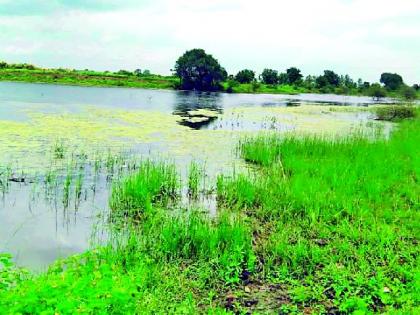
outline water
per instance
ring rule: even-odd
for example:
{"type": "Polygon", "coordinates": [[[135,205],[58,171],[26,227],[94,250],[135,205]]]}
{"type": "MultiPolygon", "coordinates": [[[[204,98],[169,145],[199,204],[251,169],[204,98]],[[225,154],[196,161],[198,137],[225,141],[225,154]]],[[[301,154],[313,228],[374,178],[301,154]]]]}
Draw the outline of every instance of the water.
{"type": "MultiPolygon", "coordinates": [[[[101,88],[0,82],[0,182],[9,186],[0,191],[0,252],[13,253],[16,263],[39,271],[58,258],[87,250],[94,229],[107,221],[108,199],[112,179],[125,175],[130,168],[128,161],[147,156],[169,159],[179,165],[185,178],[185,168],[193,158],[205,165],[210,177],[221,172],[226,172],[242,162],[235,157],[234,148],[240,137],[261,131],[272,132],[294,131],[299,132],[348,132],[370,122],[371,114],[364,109],[374,101],[367,97],[304,94],[300,95],[270,95],[230,94],[115,88],[101,88]],[[67,169],[71,169],[72,178],[68,193],[68,202],[63,203],[66,193],[64,188],[67,169]],[[52,188],[47,185],[46,174],[53,169],[57,177],[52,188]],[[111,172],[106,155],[122,157],[111,172]],[[58,146],[62,146],[66,157],[61,160],[54,157],[58,146]],[[75,190],[78,174],[84,178],[78,197],[75,190]],[[336,105],[361,106],[351,110],[334,110],[336,105]],[[97,172],[93,170],[96,161],[102,168],[97,172]],[[80,157],[88,156],[86,161],[80,157]]],[[[203,203],[211,207],[212,201],[203,203]]]]}

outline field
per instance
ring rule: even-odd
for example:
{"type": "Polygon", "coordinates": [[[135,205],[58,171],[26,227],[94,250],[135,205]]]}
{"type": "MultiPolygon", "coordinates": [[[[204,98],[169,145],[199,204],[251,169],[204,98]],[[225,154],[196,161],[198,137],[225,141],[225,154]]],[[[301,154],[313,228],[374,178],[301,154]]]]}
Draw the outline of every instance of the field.
{"type": "Polygon", "coordinates": [[[386,312],[396,314],[414,314],[420,311],[418,239],[419,233],[420,120],[417,109],[417,117],[398,122],[388,140],[381,134],[365,134],[362,130],[335,137],[290,134],[281,136],[271,133],[243,137],[237,147],[238,154],[249,166],[248,171],[220,174],[213,185],[204,184],[205,167],[193,162],[187,169],[187,180],[182,180],[178,170],[171,162],[146,160],[141,162],[135,172],[114,183],[109,201],[112,211],[106,227],[110,236],[108,244],[96,246],[86,253],[58,261],[46,273],[36,274],[14,267],[8,254],[0,254],[0,314],[64,314],[85,313],[98,314],[163,313],[197,314],[257,313],[290,314],[334,314],[386,312]],[[218,212],[211,216],[204,208],[185,209],[178,203],[181,194],[186,188],[192,200],[200,195],[216,194],[218,212]]]}

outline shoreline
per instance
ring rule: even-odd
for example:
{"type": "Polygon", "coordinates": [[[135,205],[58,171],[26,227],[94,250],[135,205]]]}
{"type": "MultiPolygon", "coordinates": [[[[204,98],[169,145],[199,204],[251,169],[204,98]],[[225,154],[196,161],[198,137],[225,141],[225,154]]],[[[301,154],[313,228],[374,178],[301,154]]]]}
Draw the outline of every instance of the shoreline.
{"type": "MultiPolygon", "coordinates": [[[[19,73],[18,77],[4,76],[8,71],[0,71],[0,82],[44,84],[68,86],[93,87],[110,88],[119,88],[142,89],[155,90],[178,91],[189,91],[187,90],[179,90],[174,87],[176,79],[172,77],[155,77],[157,76],[145,77],[140,79],[128,77],[90,75],[88,79],[83,79],[77,78],[80,74],[75,77],[67,76],[58,79],[47,76],[54,76],[58,72],[43,73],[43,78],[36,78],[32,76],[20,76],[26,73],[19,73]],[[109,82],[102,82],[105,80],[109,80],[109,82]],[[67,81],[72,79],[74,81],[67,81]]],[[[240,91],[227,92],[223,90],[217,91],[202,91],[205,92],[211,92],[229,94],[276,95],[297,95],[304,94],[327,95],[363,97],[369,97],[371,96],[361,93],[340,94],[331,92],[327,93],[320,93],[319,91],[309,90],[298,87],[296,91],[289,90],[285,91],[279,90],[274,90],[269,87],[264,87],[263,91],[248,91],[242,87],[240,91]]],[[[383,98],[398,100],[393,95],[383,98]]],[[[277,86],[280,87],[291,87],[289,86],[277,86]]],[[[9,71],[13,74],[17,73],[9,71]]]]}

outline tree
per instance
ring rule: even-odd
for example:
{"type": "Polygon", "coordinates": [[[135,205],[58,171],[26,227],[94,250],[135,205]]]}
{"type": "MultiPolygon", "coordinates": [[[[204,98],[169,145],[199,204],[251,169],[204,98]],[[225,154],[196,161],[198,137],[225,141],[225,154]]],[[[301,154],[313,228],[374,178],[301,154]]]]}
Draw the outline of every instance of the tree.
{"type": "Polygon", "coordinates": [[[255,72],[251,70],[245,69],[240,71],[239,71],[235,77],[235,80],[239,82],[240,83],[250,83],[254,81],[255,79],[255,72]]]}
{"type": "Polygon", "coordinates": [[[288,77],[287,73],[279,73],[278,76],[278,84],[288,84],[288,77]]]}
{"type": "Polygon", "coordinates": [[[356,88],[357,87],[357,83],[347,74],[345,75],[340,77],[340,81],[342,85],[350,89],[356,88]]]}
{"type": "Polygon", "coordinates": [[[8,66],[9,65],[5,62],[0,62],[0,69],[7,68],[8,66]]]}
{"type": "Polygon", "coordinates": [[[329,86],[338,87],[340,83],[340,77],[334,72],[330,70],[325,70],[324,73],[324,75],[319,76],[316,80],[317,87],[319,88],[323,88],[329,86]]]}
{"type": "Polygon", "coordinates": [[[287,78],[287,82],[290,84],[294,84],[302,80],[303,75],[302,75],[300,70],[295,67],[292,67],[286,70],[287,78]]]}
{"type": "Polygon", "coordinates": [[[311,75],[309,75],[305,77],[304,82],[305,87],[310,88],[314,88],[316,85],[316,77],[311,75]]]}
{"type": "Polygon", "coordinates": [[[380,82],[384,84],[386,88],[390,89],[391,90],[396,90],[403,84],[403,80],[401,76],[395,73],[382,73],[380,78],[380,82]]]}
{"type": "Polygon", "coordinates": [[[338,86],[340,83],[340,77],[334,72],[330,70],[325,70],[324,72],[324,76],[329,85],[336,86],[338,86]]]}
{"type": "Polygon", "coordinates": [[[142,74],[142,70],[141,69],[137,69],[134,71],[134,75],[139,76],[143,75],[142,74]]]}
{"type": "Polygon", "coordinates": [[[420,89],[420,85],[418,84],[414,84],[412,87],[417,91],[419,91],[420,89]]]}
{"type": "Polygon", "coordinates": [[[174,72],[181,80],[181,88],[188,90],[211,91],[220,89],[220,83],[227,78],[227,72],[212,55],[207,54],[203,49],[193,49],[184,53],[176,62],[174,72]]]}
{"type": "Polygon", "coordinates": [[[382,98],[386,96],[386,92],[384,88],[379,84],[377,83],[375,83],[371,85],[368,92],[368,95],[372,97],[376,100],[380,100],[382,98]]]}
{"type": "Polygon", "coordinates": [[[261,74],[261,79],[264,84],[274,85],[278,83],[278,73],[276,70],[268,69],[264,69],[262,73],[261,74]]]}
{"type": "Polygon", "coordinates": [[[322,76],[318,76],[315,80],[317,89],[318,88],[323,88],[327,86],[328,84],[328,82],[325,76],[321,75],[322,76]]]}

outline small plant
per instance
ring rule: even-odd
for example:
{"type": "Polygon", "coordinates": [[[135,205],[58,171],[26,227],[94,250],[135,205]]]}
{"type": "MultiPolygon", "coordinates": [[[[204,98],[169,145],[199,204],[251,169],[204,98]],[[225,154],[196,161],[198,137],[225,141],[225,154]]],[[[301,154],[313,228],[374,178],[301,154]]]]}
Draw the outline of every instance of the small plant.
{"type": "Polygon", "coordinates": [[[9,289],[15,286],[21,282],[28,275],[28,271],[22,269],[16,268],[12,260],[12,255],[4,253],[0,253],[0,291],[9,289]]]}
{"type": "Polygon", "coordinates": [[[63,204],[65,208],[67,208],[69,204],[70,198],[70,189],[72,181],[72,173],[70,167],[68,167],[67,174],[65,178],[63,189],[63,204]]]}
{"type": "Polygon", "coordinates": [[[56,142],[53,149],[53,154],[55,159],[64,159],[65,155],[65,148],[64,144],[60,142],[61,143],[56,142]]]}
{"type": "Polygon", "coordinates": [[[76,200],[79,200],[81,197],[83,182],[83,174],[84,173],[80,172],[79,173],[76,180],[75,185],[75,194],[76,200]]]}

